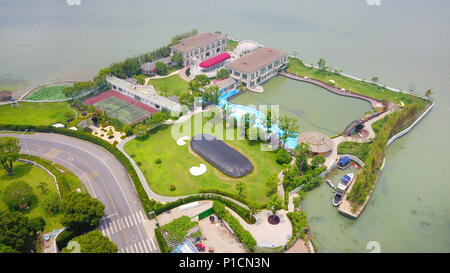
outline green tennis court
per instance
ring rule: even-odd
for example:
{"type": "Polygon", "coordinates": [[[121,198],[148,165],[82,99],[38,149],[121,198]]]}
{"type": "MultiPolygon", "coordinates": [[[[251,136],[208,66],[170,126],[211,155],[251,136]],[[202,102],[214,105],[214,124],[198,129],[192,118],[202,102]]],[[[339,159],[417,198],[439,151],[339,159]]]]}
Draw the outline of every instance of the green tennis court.
{"type": "Polygon", "coordinates": [[[130,103],[113,96],[111,97],[96,103],[94,105],[102,109],[107,112],[110,116],[118,119],[123,122],[128,124],[135,121],[143,119],[150,116],[150,114],[142,109],[130,103]]]}

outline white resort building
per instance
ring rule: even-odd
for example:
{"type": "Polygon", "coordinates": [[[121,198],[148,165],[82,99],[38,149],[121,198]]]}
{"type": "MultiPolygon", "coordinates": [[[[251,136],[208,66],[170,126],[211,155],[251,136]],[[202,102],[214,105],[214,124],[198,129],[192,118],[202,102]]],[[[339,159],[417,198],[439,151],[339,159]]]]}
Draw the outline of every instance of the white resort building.
{"type": "Polygon", "coordinates": [[[106,79],[111,88],[119,92],[140,102],[150,106],[158,110],[166,109],[170,112],[180,112],[182,109],[181,104],[175,101],[163,96],[159,96],[152,85],[138,85],[126,80],[111,76],[107,76],[106,79]]]}
{"type": "Polygon", "coordinates": [[[211,32],[205,32],[183,39],[177,44],[171,47],[171,54],[180,53],[183,58],[183,65],[191,65],[220,54],[224,52],[226,48],[226,36],[222,34],[219,34],[211,32]]]}
{"type": "Polygon", "coordinates": [[[239,82],[253,91],[257,90],[259,85],[275,76],[281,70],[286,67],[288,60],[288,53],[283,51],[267,47],[263,47],[258,49],[257,49],[248,54],[229,63],[225,64],[225,68],[227,68],[231,77],[239,82]]]}

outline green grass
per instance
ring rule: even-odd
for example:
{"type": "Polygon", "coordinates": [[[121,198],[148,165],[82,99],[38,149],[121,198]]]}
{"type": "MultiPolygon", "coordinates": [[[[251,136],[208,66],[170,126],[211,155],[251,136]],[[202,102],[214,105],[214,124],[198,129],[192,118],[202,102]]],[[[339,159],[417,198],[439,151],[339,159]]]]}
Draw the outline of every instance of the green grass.
{"type": "MultiPolygon", "coordinates": [[[[172,138],[171,132],[172,126],[158,127],[148,138],[141,140],[135,139],[127,143],[124,148],[127,153],[138,163],[150,187],[157,193],[166,196],[177,196],[198,193],[201,189],[210,188],[225,191],[233,194],[237,194],[236,187],[237,182],[241,181],[246,184],[247,200],[259,204],[263,204],[269,201],[269,189],[266,185],[266,180],[270,177],[280,172],[282,167],[275,162],[277,155],[273,152],[264,152],[260,150],[260,145],[249,145],[246,140],[226,140],[225,142],[233,147],[242,153],[250,159],[254,165],[253,172],[244,177],[237,179],[230,178],[225,175],[201,158],[193,155],[188,150],[189,143],[183,146],[178,146],[175,139],[172,138]],[[198,166],[202,163],[207,166],[207,170],[205,174],[198,176],[192,176],[189,172],[190,166],[198,166]],[[176,191],[170,191],[170,184],[176,185],[176,191]],[[163,161],[159,164],[154,163],[158,157],[163,161]]],[[[229,128],[225,131],[229,134],[236,134],[235,129],[229,128]]],[[[192,136],[201,132],[192,130],[190,134],[186,134],[192,136]]],[[[183,123],[185,126],[192,122],[192,119],[183,123]]],[[[177,130],[182,125],[174,125],[177,130]]]]}
{"type": "MultiPolygon", "coordinates": [[[[23,214],[29,218],[38,217],[43,217],[46,223],[44,232],[48,232],[54,229],[60,228],[63,226],[60,222],[61,215],[49,216],[45,210],[39,206],[39,202],[43,197],[40,190],[37,187],[40,182],[44,182],[48,185],[47,189],[51,192],[57,193],[57,189],[53,178],[43,170],[35,166],[20,162],[14,162],[13,176],[8,176],[7,172],[2,168],[0,171],[0,193],[9,185],[14,182],[21,181],[25,182],[33,188],[33,192],[37,198],[37,203],[32,205],[28,211],[23,214]]],[[[0,199],[0,210],[7,210],[8,208],[6,204],[0,199]]]]}
{"type": "Polygon", "coordinates": [[[226,44],[226,50],[231,51],[235,49],[237,47],[238,43],[239,42],[235,41],[227,39],[226,44]]]}
{"type": "Polygon", "coordinates": [[[65,99],[67,98],[63,92],[61,91],[66,87],[71,85],[69,84],[58,84],[60,85],[56,85],[46,86],[42,87],[37,90],[34,91],[29,95],[24,99],[33,100],[54,100],[65,99]]]}
{"type": "Polygon", "coordinates": [[[347,142],[342,142],[338,145],[337,150],[338,154],[350,154],[355,156],[362,160],[364,163],[370,151],[370,146],[371,142],[363,143],[353,142],[345,141],[347,142]]]}
{"type": "Polygon", "coordinates": [[[42,103],[24,102],[20,102],[18,107],[11,107],[11,105],[0,105],[0,124],[30,125],[40,126],[51,125],[59,122],[65,124],[67,124],[68,119],[74,118],[75,114],[67,108],[68,102],[52,102],[42,103]]]}
{"type": "Polygon", "coordinates": [[[181,94],[189,92],[188,87],[188,83],[180,78],[179,75],[172,75],[172,76],[164,78],[158,79],[153,79],[149,80],[148,84],[153,85],[159,95],[168,97],[169,96],[180,96],[181,94]]]}
{"type": "Polygon", "coordinates": [[[344,88],[355,93],[365,95],[380,100],[384,100],[399,103],[403,101],[406,105],[417,101],[426,102],[423,99],[403,93],[395,92],[374,84],[369,83],[352,79],[332,72],[322,71],[318,69],[305,66],[302,61],[296,58],[289,57],[289,61],[287,71],[291,73],[309,77],[319,80],[325,83],[329,84],[329,80],[334,80],[339,88],[344,88]]]}

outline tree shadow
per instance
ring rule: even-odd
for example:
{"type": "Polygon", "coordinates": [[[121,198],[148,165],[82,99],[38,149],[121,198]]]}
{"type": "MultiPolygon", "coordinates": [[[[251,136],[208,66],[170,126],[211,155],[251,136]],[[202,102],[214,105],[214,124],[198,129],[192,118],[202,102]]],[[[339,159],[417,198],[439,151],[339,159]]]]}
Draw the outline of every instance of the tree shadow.
{"type": "Polygon", "coordinates": [[[34,165],[30,164],[24,163],[17,165],[18,162],[17,161],[13,163],[13,175],[8,175],[7,171],[4,175],[0,177],[0,180],[9,181],[15,179],[17,179],[23,177],[28,174],[31,170],[33,166],[34,165]]]}

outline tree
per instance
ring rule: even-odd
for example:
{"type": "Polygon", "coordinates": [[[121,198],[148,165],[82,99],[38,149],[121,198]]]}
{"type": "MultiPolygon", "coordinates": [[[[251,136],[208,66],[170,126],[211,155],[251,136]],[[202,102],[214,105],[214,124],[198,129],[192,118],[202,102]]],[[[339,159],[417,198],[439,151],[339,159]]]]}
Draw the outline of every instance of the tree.
{"type": "Polygon", "coordinates": [[[324,155],[320,155],[322,154],[318,155],[317,155],[312,158],[311,165],[315,168],[320,167],[324,162],[325,164],[326,159],[325,159],[324,155]]]}
{"type": "Polygon", "coordinates": [[[19,140],[17,138],[11,137],[1,137],[0,140],[0,162],[5,170],[8,172],[8,175],[13,175],[13,162],[17,160],[18,158],[21,147],[17,144],[19,144],[19,140]]]}
{"type": "Polygon", "coordinates": [[[145,136],[147,133],[147,126],[146,126],[143,124],[139,124],[135,126],[133,130],[133,134],[137,136],[138,138],[141,137],[145,136]]]}
{"type": "Polygon", "coordinates": [[[276,162],[281,165],[285,164],[290,163],[292,159],[289,153],[284,149],[280,149],[277,153],[276,158],[276,162]]]}
{"type": "Polygon", "coordinates": [[[283,132],[280,138],[282,142],[283,149],[288,138],[290,138],[294,136],[299,128],[298,124],[297,126],[297,121],[299,121],[295,118],[291,118],[286,116],[282,116],[280,119],[280,128],[283,132]]]}
{"type": "Polygon", "coordinates": [[[169,118],[167,114],[160,111],[161,112],[158,112],[154,113],[151,117],[152,122],[156,123],[154,124],[159,124],[163,122],[169,118]]]}
{"type": "Polygon", "coordinates": [[[296,165],[298,166],[299,170],[299,174],[301,177],[302,170],[307,157],[311,152],[311,148],[309,144],[309,143],[302,142],[298,145],[297,145],[295,149],[296,153],[296,165]]]}
{"type": "Polygon", "coordinates": [[[199,74],[195,76],[193,80],[199,83],[203,87],[209,84],[210,82],[210,80],[207,75],[203,74],[199,74]]]}
{"type": "Polygon", "coordinates": [[[53,215],[58,213],[60,211],[61,201],[58,194],[53,192],[50,192],[49,194],[42,198],[41,202],[40,200],[41,206],[49,215],[53,215]]]}
{"type": "Polygon", "coordinates": [[[322,58],[321,57],[317,63],[319,67],[320,70],[325,70],[327,69],[326,65],[326,61],[322,58]]]}
{"type": "Polygon", "coordinates": [[[375,83],[379,81],[379,78],[375,76],[376,77],[374,77],[370,80],[373,80],[371,81],[375,83]]]}
{"type": "Polygon", "coordinates": [[[133,77],[137,80],[137,84],[142,85],[146,84],[145,83],[146,76],[143,74],[133,77]]]}
{"type": "Polygon", "coordinates": [[[8,206],[10,210],[21,210],[26,208],[31,205],[35,200],[36,202],[36,197],[33,193],[33,189],[29,185],[22,181],[14,182],[7,186],[2,195],[2,199],[8,206]]]}
{"type": "Polygon", "coordinates": [[[64,196],[61,206],[63,214],[61,221],[62,224],[67,227],[76,232],[83,232],[94,229],[98,226],[100,220],[104,214],[104,210],[105,206],[101,202],[96,199],[92,198],[89,194],[83,193],[72,192],[64,196]]]}
{"type": "MultiPolygon", "coordinates": [[[[179,98],[179,102],[183,105],[192,106],[194,101],[194,96],[188,93],[182,93],[179,98]]],[[[188,83],[190,84],[192,81],[188,83]]]]}
{"type": "Polygon", "coordinates": [[[425,91],[425,95],[429,100],[430,97],[433,93],[431,89],[429,89],[425,91]]]}
{"type": "Polygon", "coordinates": [[[41,217],[33,217],[35,218],[31,218],[28,222],[28,225],[29,229],[35,232],[39,231],[43,231],[45,227],[46,224],[44,219],[41,217]]]}
{"type": "Polygon", "coordinates": [[[278,179],[277,175],[275,175],[267,179],[266,185],[269,187],[270,191],[270,195],[274,194],[277,190],[278,184],[278,179]]]}
{"type": "Polygon", "coordinates": [[[13,251],[21,252],[25,252],[27,249],[33,237],[32,238],[33,231],[29,229],[28,221],[28,217],[24,216],[18,212],[0,211],[0,246],[3,245],[7,247],[6,249],[10,251],[12,247],[13,251]]]}
{"type": "MultiPolygon", "coordinates": [[[[108,237],[102,235],[101,231],[95,230],[83,235],[79,236],[72,239],[71,241],[79,243],[81,253],[117,253],[118,249],[117,245],[112,242],[108,237]]],[[[69,253],[73,250],[66,247],[61,251],[64,253],[69,253]]]]}
{"type": "Polygon", "coordinates": [[[281,209],[283,208],[283,201],[278,195],[274,195],[272,199],[271,198],[270,209],[273,215],[276,215],[276,212],[281,209]]]}
{"type": "Polygon", "coordinates": [[[236,190],[237,190],[240,197],[245,198],[245,196],[246,184],[245,184],[241,181],[239,181],[236,185],[236,190]]]}
{"type": "Polygon", "coordinates": [[[167,65],[159,61],[155,63],[155,69],[157,70],[157,74],[162,75],[167,75],[168,73],[167,69],[167,65]]]}
{"type": "Polygon", "coordinates": [[[181,54],[179,53],[174,53],[171,58],[172,62],[177,63],[177,65],[181,65],[183,61],[183,58],[181,54]]]}
{"type": "Polygon", "coordinates": [[[221,68],[217,73],[217,78],[220,79],[225,79],[229,77],[229,73],[227,69],[221,68]]]}

